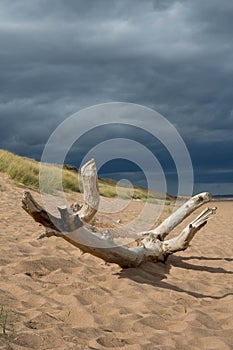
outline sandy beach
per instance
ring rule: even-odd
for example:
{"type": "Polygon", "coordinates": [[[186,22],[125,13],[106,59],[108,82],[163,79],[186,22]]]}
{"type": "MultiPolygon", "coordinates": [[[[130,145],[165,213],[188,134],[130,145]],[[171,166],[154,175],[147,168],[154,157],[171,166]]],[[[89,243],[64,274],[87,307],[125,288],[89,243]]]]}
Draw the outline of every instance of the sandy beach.
{"type": "MultiPolygon", "coordinates": [[[[31,349],[55,349],[59,350],[84,349],[165,350],[176,349],[180,350],[213,349],[229,350],[233,347],[233,202],[213,202],[218,207],[217,214],[196,236],[187,251],[178,253],[170,257],[166,263],[146,264],[136,269],[123,269],[114,264],[108,265],[101,260],[86,254],[82,255],[79,250],[63,240],[55,237],[39,241],[35,238],[44,230],[21,209],[22,188],[14,186],[5,174],[0,174],[0,242],[1,248],[0,263],[0,305],[7,314],[6,327],[6,336],[2,335],[2,325],[0,325],[0,349],[12,349],[16,350],[31,349]]],[[[135,215],[132,206],[125,214],[125,218],[135,215]]],[[[188,222],[204,208],[200,208],[185,221],[188,222]]],[[[143,203],[134,201],[136,211],[143,203]]],[[[32,191],[35,198],[39,199],[39,194],[32,191]]]]}

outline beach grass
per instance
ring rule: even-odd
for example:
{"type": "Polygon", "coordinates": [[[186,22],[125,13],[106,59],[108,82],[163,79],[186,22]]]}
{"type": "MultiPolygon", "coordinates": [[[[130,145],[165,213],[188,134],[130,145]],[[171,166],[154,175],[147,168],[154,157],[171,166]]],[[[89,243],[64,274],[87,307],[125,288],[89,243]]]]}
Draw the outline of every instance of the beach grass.
{"type": "MultiPolygon", "coordinates": [[[[78,169],[73,166],[67,165],[47,164],[38,162],[32,158],[22,157],[5,150],[0,150],[0,172],[4,172],[12,179],[13,179],[16,185],[24,186],[37,191],[41,190],[46,193],[50,193],[57,190],[61,190],[60,185],[61,169],[62,171],[62,190],[66,192],[82,192],[82,187],[78,177],[78,169]],[[41,170],[43,173],[43,180],[40,184],[40,178],[41,170]]],[[[111,198],[119,197],[123,199],[135,199],[145,201],[156,204],[158,199],[174,200],[173,197],[158,191],[150,190],[140,187],[130,187],[126,184],[118,182],[112,179],[106,179],[98,178],[99,193],[103,196],[111,198]]]]}
{"type": "MultiPolygon", "coordinates": [[[[0,150],[0,171],[7,173],[10,178],[13,179],[16,184],[25,186],[28,188],[38,191],[40,187],[39,179],[40,169],[40,163],[32,159],[24,157],[19,156],[12,153],[4,150],[0,150]]],[[[58,165],[48,164],[43,164],[43,172],[46,172],[46,177],[44,175],[42,179],[46,178],[42,185],[43,187],[43,191],[49,193],[51,189],[55,190],[59,190],[59,176],[61,169],[58,165]]],[[[68,192],[69,191],[79,192],[79,188],[77,176],[75,173],[66,169],[62,169],[62,182],[63,190],[68,192]]]]}

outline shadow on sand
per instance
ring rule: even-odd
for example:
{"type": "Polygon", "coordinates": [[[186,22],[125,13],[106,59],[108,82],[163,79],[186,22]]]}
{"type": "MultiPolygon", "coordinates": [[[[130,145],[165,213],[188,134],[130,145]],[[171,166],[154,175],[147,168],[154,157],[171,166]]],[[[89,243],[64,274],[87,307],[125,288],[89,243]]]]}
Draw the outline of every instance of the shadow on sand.
{"type": "Polygon", "coordinates": [[[164,289],[173,290],[181,293],[185,293],[194,297],[199,298],[209,298],[218,300],[226,297],[233,294],[233,292],[230,292],[217,296],[199,293],[199,292],[191,290],[190,291],[177,286],[171,284],[164,281],[169,273],[171,268],[174,266],[184,269],[184,279],[186,274],[190,270],[198,271],[203,272],[203,271],[208,272],[212,274],[232,274],[233,276],[233,271],[228,271],[221,267],[214,267],[192,264],[185,261],[190,260],[194,260],[217,261],[215,260],[223,261],[232,262],[233,259],[229,258],[212,258],[197,256],[186,257],[171,255],[165,264],[161,263],[147,263],[138,268],[122,269],[117,275],[121,278],[127,278],[132,280],[138,283],[151,285],[155,287],[164,289]]]}

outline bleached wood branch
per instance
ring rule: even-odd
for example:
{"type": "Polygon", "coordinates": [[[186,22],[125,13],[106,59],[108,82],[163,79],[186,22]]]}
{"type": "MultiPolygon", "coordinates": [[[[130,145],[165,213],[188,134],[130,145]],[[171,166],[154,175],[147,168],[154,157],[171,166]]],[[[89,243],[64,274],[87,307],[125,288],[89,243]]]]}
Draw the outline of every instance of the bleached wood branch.
{"type": "Polygon", "coordinates": [[[187,249],[191,240],[192,240],[194,236],[207,222],[210,217],[215,213],[217,208],[213,207],[214,208],[208,208],[206,209],[199,215],[176,237],[175,238],[163,241],[163,249],[164,253],[171,254],[175,252],[187,249]]]}
{"type": "Polygon", "coordinates": [[[93,218],[96,213],[98,209],[99,202],[99,198],[98,179],[97,175],[96,166],[94,159],[92,159],[81,167],[81,175],[83,187],[83,191],[84,203],[80,210],[77,213],[80,219],[84,221],[84,222],[88,222],[93,218]]]}
{"type": "MultiPolygon", "coordinates": [[[[146,233],[150,232],[156,235],[160,235],[160,238],[163,239],[179,224],[196,209],[205,203],[210,201],[211,197],[210,193],[206,192],[203,192],[190,198],[189,200],[180,207],[166,219],[157,227],[154,229],[146,232],[146,233]]],[[[143,234],[144,232],[140,233],[143,234]]]]}
{"type": "Polygon", "coordinates": [[[146,261],[165,261],[168,255],[172,254],[178,251],[186,249],[196,233],[206,224],[211,215],[215,213],[216,208],[206,209],[194,220],[175,238],[168,240],[164,240],[164,237],[177,225],[195,209],[210,199],[209,193],[203,193],[193,197],[161,224],[157,229],[143,234],[135,240],[135,246],[132,247],[120,246],[116,244],[113,237],[109,237],[101,236],[95,227],[85,224],[92,219],[98,209],[99,197],[96,168],[94,160],[91,160],[82,167],[81,173],[84,191],[84,203],[81,209],[77,211],[69,209],[65,207],[59,207],[60,219],[50,214],[36,202],[29,192],[25,190],[22,202],[24,210],[36,221],[42,224],[47,230],[39,236],[39,239],[46,237],[56,236],[64,239],[84,252],[89,253],[102,259],[107,262],[116,263],[123,267],[135,267],[146,261]]]}

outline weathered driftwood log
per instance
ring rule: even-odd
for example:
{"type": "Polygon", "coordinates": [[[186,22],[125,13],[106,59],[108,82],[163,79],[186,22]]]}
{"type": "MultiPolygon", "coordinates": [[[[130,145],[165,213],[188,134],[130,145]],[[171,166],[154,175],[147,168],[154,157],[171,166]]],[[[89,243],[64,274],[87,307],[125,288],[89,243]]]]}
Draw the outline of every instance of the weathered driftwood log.
{"type": "Polygon", "coordinates": [[[82,167],[81,172],[84,194],[84,205],[78,210],[65,207],[59,207],[60,219],[49,213],[36,202],[28,191],[25,190],[22,201],[22,207],[36,221],[43,225],[46,229],[38,238],[55,236],[60,237],[77,247],[83,252],[91,254],[111,263],[116,263],[123,267],[137,267],[142,263],[148,261],[165,261],[170,254],[186,249],[196,233],[206,224],[211,215],[215,213],[216,208],[207,208],[194,220],[176,237],[171,239],[163,240],[179,223],[198,207],[210,200],[211,196],[207,192],[199,194],[191,198],[160,225],[155,230],[139,233],[134,247],[120,246],[116,244],[113,237],[99,236],[96,232],[96,228],[86,224],[90,221],[98,210],[99,198],[99,194],[97,182],[97,174],[94,160],[91,160],[82,167]]]}

